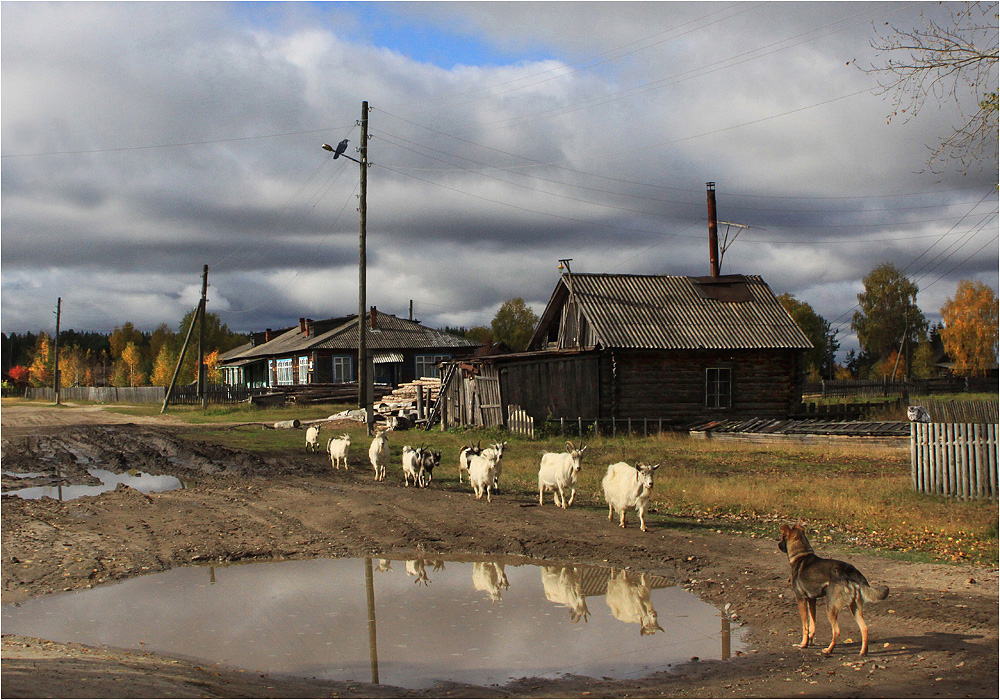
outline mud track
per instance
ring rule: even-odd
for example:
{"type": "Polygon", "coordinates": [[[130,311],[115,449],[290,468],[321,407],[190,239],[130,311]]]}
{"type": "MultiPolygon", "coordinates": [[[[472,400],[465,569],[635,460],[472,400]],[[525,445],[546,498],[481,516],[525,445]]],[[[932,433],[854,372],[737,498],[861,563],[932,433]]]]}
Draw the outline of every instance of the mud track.
{"type": "MultiPolygon", "coordinates": [[[[2,689],[3,697],[331,697],[582,697],[998,697],[997,569],[902,563],[866,554],[825,551],[821,554],[850,560],[875,583],[891,586],[890,599],[865,610],[873,634],[870,655],[862,661],[853,620],[845,613],[841,619],[843,638],[854,638],[825,657],[818,648],[797,649],[799,619],[788,585],[787,563],[772,540],[722,535],[705,522],[685,531],[652,528],[647,534],[610,526],[601,510],[575,506],[567,511],[502,495],[487,507],[453,483],[417,490],[391,480],[377,485],[356,454],[350,471],[333,472],[324,455],[247,453],[187,437],[184,427],[157,422],[101,424],[100,412],[63,409],[50,419],[41,411],[3,411],[3,470],[44,474],[19,486],[59,478],[83,484],[88,466],[171,474],[186,482],[187,489],[146,495],[129,488],[69,501],[2,499],[2,573],[4,605],[54,591],[72,590],[197,562],[379,555],[391,559],[427,557],[458,559],[487,555],[500,561],[564,562],[634,568],[664,576],[728,611],[750,631],[748,652],[725,662],[698,661],[636,682],[570,677],[562,680],[525,679],[504,687],[440,686],[424,690],[258,676],[154,654],[3,636],[2,689]]],[[[816,638],[824,644],[830,634],[823,621],[816,638]]]]}

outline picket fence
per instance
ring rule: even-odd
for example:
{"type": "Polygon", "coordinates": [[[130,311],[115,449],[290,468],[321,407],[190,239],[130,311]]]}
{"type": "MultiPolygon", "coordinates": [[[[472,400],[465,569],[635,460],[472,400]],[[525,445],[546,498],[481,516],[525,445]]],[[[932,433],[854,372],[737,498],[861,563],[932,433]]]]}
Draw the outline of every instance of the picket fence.
{"type": "Polygon", "coordinates": [[[915,423],[911,424],[911,477],[914,490],[928,494],[953,496],[965,499],[978,498],[996,499],[998,490],[997,439],[998,424],[949,423],[915,423]]]}
{"type": "Polygon", "coordinates": [[[508,405],[508,430],[513,433],[523,435],[533,439],[534,437],[534,419],[523,410],[520,406],[514,405],[508,405]]]}

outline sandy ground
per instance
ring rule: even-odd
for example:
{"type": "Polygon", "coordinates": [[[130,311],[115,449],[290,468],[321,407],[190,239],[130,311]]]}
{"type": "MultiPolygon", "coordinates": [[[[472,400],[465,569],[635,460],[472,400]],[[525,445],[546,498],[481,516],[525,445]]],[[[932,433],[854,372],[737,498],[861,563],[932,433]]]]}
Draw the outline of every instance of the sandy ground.
{"type": "MultiPolygon", "coordinates": [[[[610,526],[601,510],[574,507],[567,511],[501,496],[488,506],[451,482],[420,490],[402,487],[401,480],[375,484],[358,450],[349,472],[332,472],[324,455],[248,454],[185,437],[185,428],[169,421],[121,418],[94,408],[53,408],[18,405],[2,409],[3,469],[21,472],[50,472],[57,464],[74,484],[90,479],[74,455],[84,454],[110,468],[174,474],[187,481],[188,489],[148,495],[127,488],[67,502],[2,498],[2,600],[5,605],[55,591],[72,590],[197,562],[378,555],[392,559],[488,555],[492,558],[627,567],[664,576],[730,612],[749,634],[747,652],[726,661],[695,661],[635,682],[585,678],[522,679],[505,687],[445,685],[423,690],[256,675],[162,655],[4,635],[2,641],[2,692],[4,697],[924,697],[998,697],[998,569],[904,563],[870,555],[821,550],[820,555],[851,560],[875,584],[891,587],[890,599],[864,609],[873,634],[869,656],[858,657],[859,635],[848,612],[841,615],[842,644],[829,656],[795,647],[800,635],[797,610],[789,588],[787,560],[773,540],[724,535],[712,530],[710,522],[685,532],[654,527],[647,533],[610,526]]],[[[830,636],[821,602],[817,640],[824,647],[830,636]]]]}

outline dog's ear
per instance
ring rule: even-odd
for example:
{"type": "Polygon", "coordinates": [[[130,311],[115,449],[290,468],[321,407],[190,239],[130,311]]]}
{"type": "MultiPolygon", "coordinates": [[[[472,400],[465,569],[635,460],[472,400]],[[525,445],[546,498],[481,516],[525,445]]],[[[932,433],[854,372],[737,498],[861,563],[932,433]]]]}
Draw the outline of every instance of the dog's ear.
{"type": "Polygon", "coordinates": [[[787,539],[789,534],[791,533],[793,528],[786,523],[782,523],[780,527],[781,534],[783,540],[787,539]]]}

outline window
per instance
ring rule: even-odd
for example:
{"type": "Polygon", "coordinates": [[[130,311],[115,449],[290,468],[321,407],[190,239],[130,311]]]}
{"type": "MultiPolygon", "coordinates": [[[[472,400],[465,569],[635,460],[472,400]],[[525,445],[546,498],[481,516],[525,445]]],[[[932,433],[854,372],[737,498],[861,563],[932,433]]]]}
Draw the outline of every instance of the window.
{"type": "Polygon", "coordinates": [[[436,355],[418,355],[415,357],[416,363],[416,378],[427,377],[438,377],[438,373],[436,363],[451,358],[451,354],[440,354],[436,355]]]}
{"type": "Polygon", "coordinates": [[[354,381],[352,368],[353,366],[352,357],[348,356],[333,356],[333,383],[344,383],[354,381]]]}
{"type": "Polygon", "coordinates": [[[298,359],[298,384],[309,384],[310,359],[308,356],[300,356],[298,359]]]}
{"type": "Polygon", "coordinates": [[[281,358],[275,360],[276,385],[291,385],[294,383],[293,374],[293,362],[292,358],[281,358]]]}
{"type": "Polygon", "coordinates": [[[732,406],[732,391],[731,368],[707,368],[706,372],[705,405],[709,408],[727,408],[732,406]]]}

